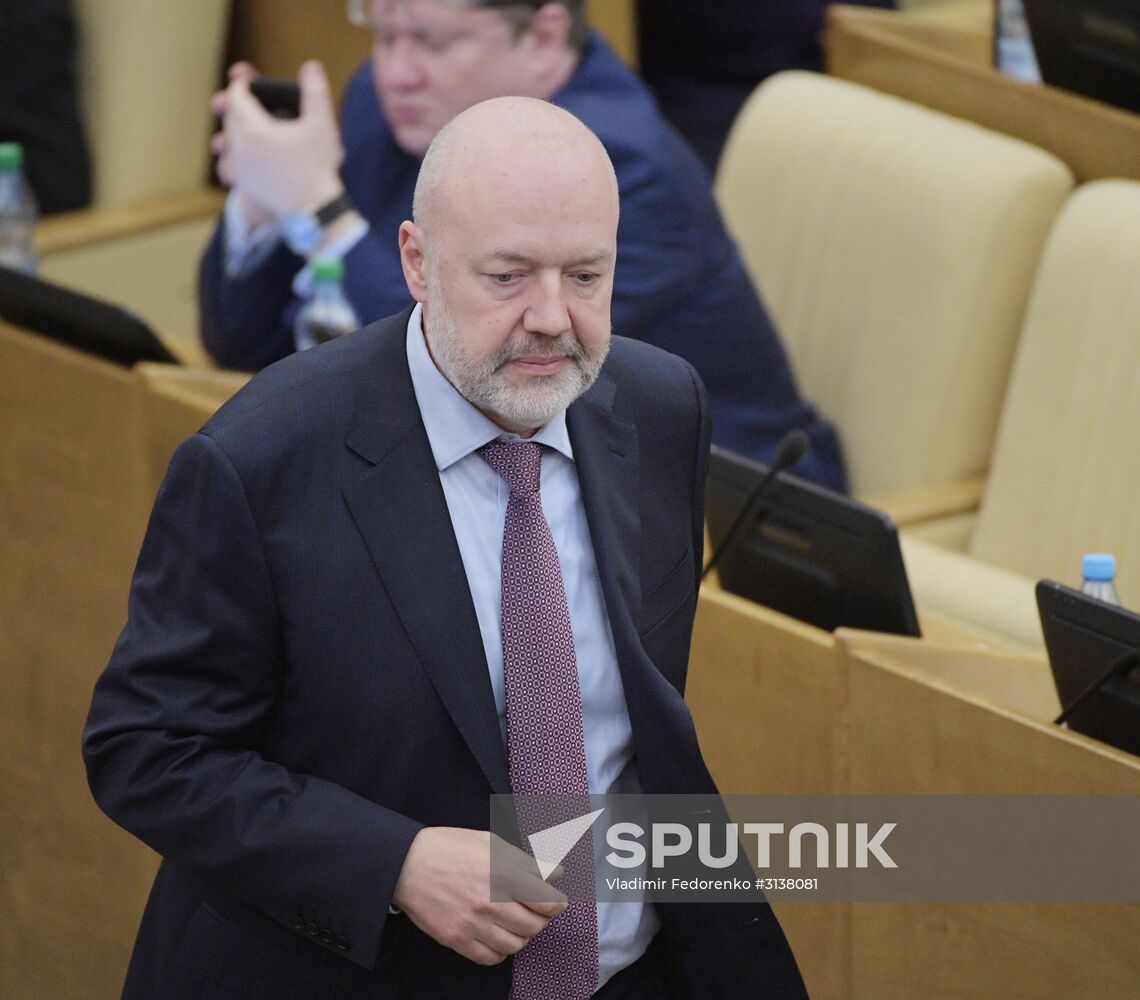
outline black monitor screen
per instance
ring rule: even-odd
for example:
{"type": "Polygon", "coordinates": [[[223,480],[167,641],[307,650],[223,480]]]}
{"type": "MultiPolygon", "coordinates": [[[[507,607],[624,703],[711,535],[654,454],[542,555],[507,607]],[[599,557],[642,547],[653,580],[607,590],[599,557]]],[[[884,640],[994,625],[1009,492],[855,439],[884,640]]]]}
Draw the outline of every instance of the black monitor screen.
{"type": "MultiPolygon", "coordinates": [[[[1128,668],[1140,651],[1140,615],[1106,603],[1052,581],[1041,580],[1036,587],[1037,602],[1050,665],[1062,707],[1070,706],[1116,665],[1128,668]]],[[[1092,692],[1066,721],[1072,729],[1131,753],[1140,755],[1140,669],[1131,669],[1128,673],[1113,678],[1092,692]]]]}
{"type": "Polygon", "coordinates": [[[0,318],[64,344],[128,367],[140,361],[178,362],[176,358],[143,320],[125,309],[35,277],[0,266],[0,318]]]}
{"type": "Polygon", "coordinates": [[[1024,0],[1025,13],[1042,79],[1048,84],[1140,113],[1140,0],[1024,0]]]}
{"type": "MultiPolygon", "coordinates": [[[[888,516],[858,501],[781,472],[763,493],[746,525],[721,556],[718,565],[723,588],[828,631],[843,626],[914,636],[920,632],[894,525],[888,516]]],[[[714,445],[710,461],[706,498],[706,515],[715,554],[767,469],[762,465],[714,445]]]]}

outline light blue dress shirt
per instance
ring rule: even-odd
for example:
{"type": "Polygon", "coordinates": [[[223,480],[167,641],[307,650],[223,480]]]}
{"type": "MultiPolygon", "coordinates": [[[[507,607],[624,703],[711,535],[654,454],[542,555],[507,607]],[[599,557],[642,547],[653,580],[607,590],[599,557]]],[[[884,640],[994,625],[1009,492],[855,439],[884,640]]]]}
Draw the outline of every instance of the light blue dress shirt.
{"type": "MultiPolygon", "coordinates": [[[[563,411],[528,440],[544,445],[541,469],[541,499],[560,562],[572,628],[582,702],[587,775],[591,794],[640,793],[627,707],[563,411]]],[[[504,743],[506,738],[506,714],[501,629],[501,550],[509,490],[500,476],[476,453],[478,448],[495,439],[518,439],[503,430],[462,397],[433,364],[422,330],[422,308],[416,305],[407,327],[407,354],[414,391],[439,473],[479,624],[504,743]]],[[[652,906],[633,902],[598,903],[599,985],[641,956],[660,925],[652,906]]]]}

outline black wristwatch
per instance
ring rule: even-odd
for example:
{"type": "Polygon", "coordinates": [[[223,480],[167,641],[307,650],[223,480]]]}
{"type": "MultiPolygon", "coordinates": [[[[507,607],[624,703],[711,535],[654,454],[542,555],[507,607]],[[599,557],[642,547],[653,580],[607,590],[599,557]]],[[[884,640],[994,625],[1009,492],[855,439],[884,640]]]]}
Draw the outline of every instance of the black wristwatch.
{"type": "Polygon", "coordinates": [[[332,223],[355,207],[346,190],[341,193],[311,213],[300,212],[288,214],[282,218],[282,231],[284,240],[291,250],[301,256],[307,256],[318,246],[325,232],[332,223]]]}

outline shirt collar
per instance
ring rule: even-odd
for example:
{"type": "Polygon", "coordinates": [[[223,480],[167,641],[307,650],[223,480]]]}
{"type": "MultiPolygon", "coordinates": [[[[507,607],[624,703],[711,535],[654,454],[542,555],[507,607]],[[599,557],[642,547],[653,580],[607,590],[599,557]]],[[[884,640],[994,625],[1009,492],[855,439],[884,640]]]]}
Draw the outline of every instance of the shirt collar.
{"type": "MultiPolygon", "coordinates": [[[[407,325],[407,357],[414,391],[438,470],[443,471],[489,442],[498,439],[517,440],[518,436],[499,427],[463,397],[437,368],[429,353],[422,327],[422,304],[416,304],[407,325]]],[[[566,424],[566,413],[563,409],[533,436],[527,440],[545,445],[573,461],[573,453],[566,424]]]]}

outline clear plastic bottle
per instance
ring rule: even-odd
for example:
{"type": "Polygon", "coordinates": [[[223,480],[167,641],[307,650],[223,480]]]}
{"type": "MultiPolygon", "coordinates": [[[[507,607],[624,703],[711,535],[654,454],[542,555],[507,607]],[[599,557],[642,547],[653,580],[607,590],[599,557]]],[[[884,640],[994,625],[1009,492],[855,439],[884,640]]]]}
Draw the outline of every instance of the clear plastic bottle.
{"type": "Polygon", "coordinates": [[[1121,601],[1115,586],[1116,565],[1114,555],[1102,553],[1091,553],[1083,556],[1082,563],[1082,573],[1083,581],[1080,589],[1082,593],[1093,597],[1105,603],[1120,606],[1121,601]]]}
{"type": "Polygon", "coordinates": [[[1025,14],[1022,0],[996,0],[995,31],[995,64],[1000,71],[1016,79],[1030,83],[1041,83],[1041,77],[1025,14]]]}
{"type": "Polygon", "coordinates": [[[33,194],[23,174],[23,148],[19,143],[3,142],[0,146],[0,266],[35,274],[38,263],[33,241],[38,215],[38,207],[33,194]]]}
{"type": "Polygon", "coordinates": [[[344,264],[340,259],[316,260],[310,265],[314,282],[314,294],[297,315],[294,327],[294,342],[297,350],[305,350],[357,329],[361,323],[344,293],[342,285],[344,264]]]}

